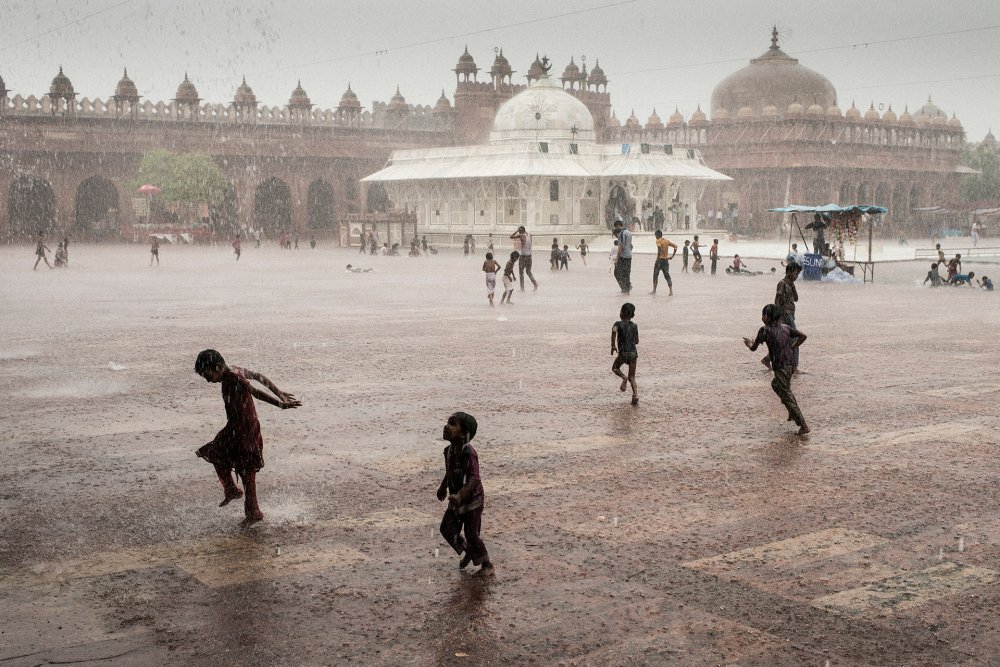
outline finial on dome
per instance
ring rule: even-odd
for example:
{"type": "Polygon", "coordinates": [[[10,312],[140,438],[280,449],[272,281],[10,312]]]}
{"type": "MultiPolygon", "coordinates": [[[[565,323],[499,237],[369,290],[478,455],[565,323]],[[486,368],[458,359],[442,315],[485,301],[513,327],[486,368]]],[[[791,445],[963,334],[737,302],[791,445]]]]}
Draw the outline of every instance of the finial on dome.
{"type": "Polygon", "coordinates": [[[771,43],[771,49],[778,49],[778,32],[775,24],[772,24],[771,43]]]}

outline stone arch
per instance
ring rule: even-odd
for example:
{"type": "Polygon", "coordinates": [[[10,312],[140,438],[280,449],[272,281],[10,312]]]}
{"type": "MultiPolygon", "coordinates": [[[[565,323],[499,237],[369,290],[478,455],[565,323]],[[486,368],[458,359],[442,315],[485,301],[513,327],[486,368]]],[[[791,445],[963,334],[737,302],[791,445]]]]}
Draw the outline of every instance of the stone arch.
{"type": "MultiPolygon", "coordinates": [[[[887,184],[883,183],[879,183],[875,188],[873,200],[874,205],[888,208],[890,204],[890,190],[887,184]]],[[[893,213],[890,210],[890,215],[893,213]]]]}
{"type": "Polygon", "coordinates": [[[891,210],[890,212],[894,220],[898,223],[902,223],[909,213],[908,199],[908,190],[904,183],[900,183],[895,186],[893,190],[891,210]]]}
{"type": "Polygon", "coordinates": [[[323,179],[319,177],[309,185],[307,195],[308,225],[310,229],[320,229],[324,230],[333,228],[335,215],[334,200],[334,193],[332,185],[323,179]]]}
{"type": "Polygon", "coordinates": [[[874,203],[872,199],[871,200],[870,188],[867,183],[862,182],[858,185],[857,196],[857,201],[853,203],[860,205],[870,205],[874,203]]]}
{"type": "Polygon", "coordinates": [[[630,221],[635,211],[635,202],[629,196],[625,188],[620,184],[616,183],[611,186],[606,204],[605,211],[606,224],[611,228],[615,220],[620,218],[624,221],[630,221]]]}
{"type": "Polygon", "coordinates": [[[8,204],[9,233],[12,238],[22,239],[35,237],[39,232],[48,233],[55,230],[56,222],[56,211],[55,196],[49,181],[27,174],[23,174],[14,179],[9,188],[8,204]]]}
{"type": "Polygon", "coordinates": [[[909,211],[921,207],[922,189],[919,184],[915,184],[910,188],[909,197],[909,211]]]}
{"type": "Polygon", "coordinates": [[[213,230],[217,232],[234,233],[238,231],[238,210],[236,188],[231,182],[225,189],[219,203],[210,207],[209,216],[213,230]]]}
{"type": "Polygon", "coordinates": [[[367,212],[372,213],[382,213],[387,212],[391,207],[391,203],[387,192],[383,183],[377,181],[370,184],[367,190],[367,212]]]}
{"type": "Polygon", "coordinates": [[[277,233],[290,230],[292,218],[291,203],[291,190],[286,182],[276,177],[270,177],[257,186],[254,196],[254,227],[268,234],[277,233]]]}
{"type": "Polygon", "coordinates": [[[830,202],[830,185],[827,181],[820,179],[813,179],[804,184],[803,190],[803,204],[814,205],[823,205],[830,202]]]}
{"type": "Polygon", "coordinates": [[[78,186],[75,197],[75,218],[76,228],[81,234],[102,236],[111,235],[117,235],[119,223],[119,193],[117,187],[108,179],[101,176],[94,176],[85,180],[78,186]]]}
{"type": "Polygon", "coordinates": [[[853,196],[854,189],[851,183],[845,182],[840,185],[838,204],[842,206],[846,206],[857,203],[853,201],[854,197],[853,196]]]}

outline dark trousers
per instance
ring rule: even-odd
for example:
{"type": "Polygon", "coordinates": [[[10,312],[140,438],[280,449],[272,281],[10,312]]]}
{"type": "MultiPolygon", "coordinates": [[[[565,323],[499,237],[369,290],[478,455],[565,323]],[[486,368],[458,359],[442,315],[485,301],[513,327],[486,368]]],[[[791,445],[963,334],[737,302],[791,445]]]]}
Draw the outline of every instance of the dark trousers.
{"type": "Polygon", "coordinates": [[[529,278],[529,279],[534,286],[537,287],[537,282],[534,278],[531,270],[532,266],[532,255],[520,255],[518,262],[519,270],[520,288],[522,292],[524,289],[524,277],[526,272],[529,278]]]}
{"type": "Polygon", "coordinates": [[[716,257],[712,257],[711,260],[711,275],[715,275],[717,271],[717,266],[718,258],[716,257]]]}
{"type": "Polygon", "coordinates": [[[632,286],[630,278],[631,270],[631,265],[632,259],[619,257],[616,262],[615,267],[615,276],[623,294],[629,294],[632,286]]]}
{"type": "Polygon", "coordinates": [[[440,526],[440,533],[458,554],[465,552],[475,565],[480,565],[484,562],[490,562],[486,547],[480,536],[483,505],[463,514],[458,514],[453,510],[449,508],[445,513],[440,526]],[[462,534],[464,530],[464,538],[462,534]]]}
{"type": "Polygon", "coordinates": [[[786,408],[789,414],[797,425],[802,426],[805,422],[794,395],[791,389],[791,379],[794,371],[794,367],[787,367],[774,370],[774,377],[771,384],[773,390],[778,396],[781,402],[786,408]]]}
{"type": "Polygon", "coordinates": [[[655,261],[653,275],[653,286],[655,291],[657,287],[659,274],[662,273],[668,286],[672,289],[672,280],[669,271],[669,261],[666,259],[659,258],[655,261]]]}

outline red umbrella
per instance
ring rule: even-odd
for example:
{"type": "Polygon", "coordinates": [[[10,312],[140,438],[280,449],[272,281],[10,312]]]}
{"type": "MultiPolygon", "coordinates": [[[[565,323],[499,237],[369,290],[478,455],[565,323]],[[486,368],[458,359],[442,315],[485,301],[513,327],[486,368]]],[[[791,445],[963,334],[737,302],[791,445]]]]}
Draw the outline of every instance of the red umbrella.
{"type": "Polygon", "coordinates": [[[139,193],[145,195],[153,195],[161,193],[161,189],[154,185],[150,184],[143,184],[138,190],[139,193]]]}

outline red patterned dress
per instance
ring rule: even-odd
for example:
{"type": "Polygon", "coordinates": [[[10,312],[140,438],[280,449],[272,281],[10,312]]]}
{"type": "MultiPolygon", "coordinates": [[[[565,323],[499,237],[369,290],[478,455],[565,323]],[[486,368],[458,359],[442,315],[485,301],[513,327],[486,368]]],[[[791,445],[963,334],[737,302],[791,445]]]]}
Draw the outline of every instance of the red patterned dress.
{"type": "Polygon", "coordinates": [[[224,372],[221,382],[221,389],[228,422],[212,441],[197,450],[197,455],[212,463],[234,470],[239,474],[258,471],[264,466],[262,437],[253,397],[250,391],[250,383],[243,374],[243,370],[237,367],[230,367],[224,372]]]}

